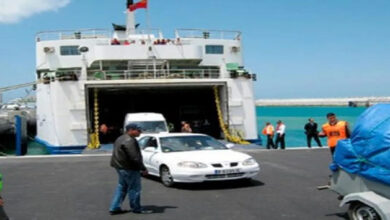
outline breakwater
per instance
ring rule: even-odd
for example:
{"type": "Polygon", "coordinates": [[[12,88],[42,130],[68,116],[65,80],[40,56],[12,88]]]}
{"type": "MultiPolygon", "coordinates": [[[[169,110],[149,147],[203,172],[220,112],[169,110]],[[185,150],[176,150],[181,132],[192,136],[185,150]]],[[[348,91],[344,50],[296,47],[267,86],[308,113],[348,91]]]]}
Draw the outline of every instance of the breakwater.
{"type": "Polygon", "coordinates": [[[311,98],[289,99],[259,99],[255,102],[257,106],[349,106],[353,107],[360,106],[370,106],[379,103],[390,103],[390,97],[353,97],[351,98],[311,98]]]}

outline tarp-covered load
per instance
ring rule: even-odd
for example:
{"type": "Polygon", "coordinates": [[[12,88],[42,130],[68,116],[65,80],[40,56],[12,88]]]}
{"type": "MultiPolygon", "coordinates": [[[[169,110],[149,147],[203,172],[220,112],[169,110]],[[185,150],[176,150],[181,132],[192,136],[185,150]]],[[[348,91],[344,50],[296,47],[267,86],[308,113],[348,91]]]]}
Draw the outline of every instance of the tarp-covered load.
{"type": "Polygon", "coordinates": [[[340,140],[337,145],[334,157],[334,163],[347,172],[359,175],[372,180],[377,181],[390,185],[390,104],[378,104],[367,109],[357,120],[350,139],[340,140]]]}

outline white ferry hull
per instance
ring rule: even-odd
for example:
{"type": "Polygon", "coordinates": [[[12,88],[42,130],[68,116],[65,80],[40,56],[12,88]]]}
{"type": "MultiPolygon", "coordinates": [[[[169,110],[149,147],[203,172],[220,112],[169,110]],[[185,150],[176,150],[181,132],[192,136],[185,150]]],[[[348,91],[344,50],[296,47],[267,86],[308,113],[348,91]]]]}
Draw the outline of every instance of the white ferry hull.
{"type": "Polygon", "coordinates": [[[195,129],[221,139],[227,137],[226,130],[219,127],[221,121],[229,127],[229,131],[243,139],[259,143],[257,130],[253,86],[254,75],[243,69],[240,32],[219,32],[218,36],[233,35],[232,38],[213,39],[208,31],[201,31],[201,37],[177,35],[170,43],[158,44],[156,39],[161,39],[163,35],[128,34],[115,32],[113,36],[121,36],[121,45],[111,45],[111,36],[88,30],[85,32],[47,33],[59,39],[46,39],[47,35],[43,33],[37,36],[37,77],[39,81],[37,88],[37,133],[36,140],[46,146],[51,153],[79,153],[89,144],[91,134],[96,133],[96,126],[106,123],[115,127],[123,127],[123,121],[126,113],[139,112],[160,112],[178,129],[181,121],[190,121],[195,129]],[[221,112],[217,113],[216,102],[213,91],[214,86],[218,86],[221,112]],[[94,94],[96,89],[99,97],[95,101],[94,94]],[[144,100],[137,98],[149,93],[144,100]],[[128,103],[136,99],[138,103],[128,103]],[[136,98],[132,100],[127,99],[132,96],[136,98]],[[158,104],[152,105],[150,100],[158,104]],[[187,98],[182,94],[189,94],[187,98]],[[95,106],[99,106],[96,113],[95,106]],[[127,104],[122,106],[122,102],[127,104]]]}

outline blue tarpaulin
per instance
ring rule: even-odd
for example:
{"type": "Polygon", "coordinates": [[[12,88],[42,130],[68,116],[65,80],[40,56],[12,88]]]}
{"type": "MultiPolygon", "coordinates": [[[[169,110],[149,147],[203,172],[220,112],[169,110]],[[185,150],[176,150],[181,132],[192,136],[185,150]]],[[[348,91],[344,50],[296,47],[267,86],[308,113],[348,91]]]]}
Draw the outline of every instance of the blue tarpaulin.
{"type": "Polygon", "coordinates": [[[359,116],[355,124],[355,126],[350,139],[340,140],[338,142],[334,156],[334,163],[349,173],[360,175],[372,180],[381,182],[390,186],[390,104],[378,104],[369,108],[359,116]]]}

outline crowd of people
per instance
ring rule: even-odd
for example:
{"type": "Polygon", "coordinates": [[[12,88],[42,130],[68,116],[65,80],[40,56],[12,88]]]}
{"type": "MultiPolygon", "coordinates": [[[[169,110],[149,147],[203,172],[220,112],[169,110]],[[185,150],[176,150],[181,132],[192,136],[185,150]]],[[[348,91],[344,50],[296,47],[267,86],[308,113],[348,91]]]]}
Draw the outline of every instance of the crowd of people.
{"type": "MultiPolygon", "coordinates": [[[[333,156],[338,140],[347,138],[350,136],[350,132],[348,124],[346,121],[338,120],[334,113],[330,113],[326,114],[327,122],[323,124],[320,132],[318,128],[318,124],[310,117],[304,127],[304,132],[306,136],[307,147],[310,148],[312,147],[312,140],[313,138],[319,147],[323,147],[320,138],[325,137],[327,138],[327,144],[333,156]]],[[[262,131],[262,134],[266,136],[266,149],[278,149],[280,144],[280,149],[285,149],[285,142],[286,126],[280,119],[276,123],[276,129],[270,122],[266,122],[265,126],[262,131]]]]}
{"type": "MultiPolygon", "coordinates": [[[[110,43],[112,44],[110,45],[130,45],[140,43],[138,44],[144,45],[146,44],[146,40],[142,39],[137,42],[136,40],[120,40],[117,38],[113,38],[110,43]]],[[[153,40],[153,42],[150,42],[154,45],[181,45],[180,38],[178,38],[173,40],[169,39],[161,39],[153,40]]]]}

